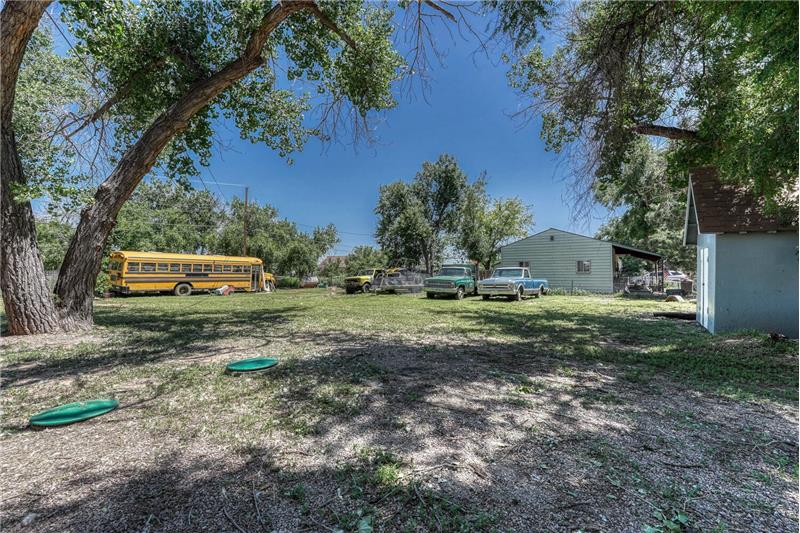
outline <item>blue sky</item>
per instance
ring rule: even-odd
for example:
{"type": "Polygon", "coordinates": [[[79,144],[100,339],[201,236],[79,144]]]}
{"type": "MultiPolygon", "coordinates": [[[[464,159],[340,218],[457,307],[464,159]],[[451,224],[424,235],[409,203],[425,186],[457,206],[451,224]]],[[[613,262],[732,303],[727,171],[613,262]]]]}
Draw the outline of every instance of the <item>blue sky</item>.
{"type": "MultiPolygon", "coordinates": [[[[551,226],[591,234],[602,224],[600,218],[572,221],[566,195],[569,177],[555,155],[545,151],[539,136],[539,120],[524,125],[509,116],[523,103],[506,83],[507,65],[497,65],[482,56],[474,56],[475,43],[458,39],[454,43],[441,34],[447,53],[444,66],[434,65],[428,99],[400,96],[398,106],[387,113],[377,129],[378,144],[357,148],[344,144],[324,145],[317,140],[311,140],[303,152],[293,154],[294,164],[290,165],[267,147],[240,140],[235,128],[217,128],[217,137],[229,143],[232,149],[215,155],[209,169],[203,172],[203,178],[211,191],[220,191],[212,181],[249,185],[251,198],[274,205],[282,216],[301,224],[301,229],[333,222],[341,232],[341,241],[334,253],[345,254],[358,244],[374,244],[373,233],[377,222],[373,213],[380,185],[401,179],[411,180],[423,161],[435,160],[442,153],[452,153],[472,181],[484,170],[488,172],[490,194],[499,197],[518,196],[533,207],[536,232],[551,226]]],[[[227,197],[243,195],[242,188],[222,185],[221,189],[227,197]]],[[[553,36],[545,35],[545,45],[553,45],[553,36]]]]}

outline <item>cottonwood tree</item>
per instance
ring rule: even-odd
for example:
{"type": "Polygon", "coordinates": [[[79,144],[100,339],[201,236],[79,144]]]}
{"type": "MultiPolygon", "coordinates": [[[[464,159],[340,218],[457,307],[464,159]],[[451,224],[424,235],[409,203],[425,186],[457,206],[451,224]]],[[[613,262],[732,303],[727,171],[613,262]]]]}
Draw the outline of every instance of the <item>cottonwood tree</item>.
{"type": "Polygon", "coordinates": [[[617,179],[604,176],[595,181],[593,194],[598,202],[612,211],[624,210],[623,214],[612,218],[598,230],[596,237],[625,243],[643,249],[656,251],[661,254],[671,268],[691,271],[695,270],[696,248],[683,246],[683,232],[687,189],[685,181],[667,173],[668,150],[658,149],[645,139],[640,137],[633,145],[629,159],[623,164],[617,179]]]}
{"type": "Polygon", "coordinates": [[[116,224],[109,237],[107,247],[126,250],[141,250],[183,253],[208,253],[213,251],[218,231],[225,216],[224,207],[209,191],[196,189],[184,182],[156,181],[141,183],[130,199],[123,207],[118,215],[116,224]]]}
{"type": "Polygon", "coordinates": [[[370,112],[394,106],[390,85],[401,75],[402,60],[391,46],[391,12],[358,2],[320,4],[310,0],[293,0],[270,5],[261,2],[63,3],[64,17],[77,41],[77,53],[90,57],[103,76],[95,81],[109,97],[95,112],[76,123],[75,128],[110,115],[116,118],[117,164],[98,188],[91,203],[84,209],[63,262],[53,301],[46,286],[36,242],[34,220],[30,202],[13,197],[14,187],[26,185],[13,127],[14,98],[19,69],[28,43],[49,2],[5,2],[2,13],[2,206],[3,238],[0,286],[3,290],[9,333],[22,334],[88,327],[92,319],[92,291],[107,240],[119,212],[145,174],[162,158],[169,170],[190,172],[193,151],[201,161],[210,156],[212,123],[221,114],[233,119],[245,138],[266,144],[285,154],[302,147],[307,137],[317,131],[303,125],[302,116],[312,105],[311,97],[278,88],[277,64],[286,65],[289,79],[310,82],[326,97],[334,118],[350,116],[362,121],[370,112]]]}
{"type": "Polygon", "coordinates": [[[725,179],[752,188],[771,201],[779,199],[784,188],[796,189],[798,158],[798,4],[794,2],[660,2],[585,2],[566,9],[564,43],[548,55],[539,44],[511,69],[510,82],[531,105],[527,110],[543,117],[542,137],[550,150],[566,153],[574,163],[575,194],[579,209],[591,206],[594,180],[602,175],[617,179],[641,135],[673,140],[672,171],[683,171],[698,164],[715,164],[725,179]]]}
{"type": "Polygon", "coordinates": [[[426,272],[432,273],[446,247],[448,237],[453,236],[460,218],[460,211],[467,189],[467,177],[452,156],[443,153],[435,162],[424,162],[421,169],[410,183],[399,181],[381,187],[375,212],[378,217],[376,239],[393,264],[416,266],[421,260],[426,272]]]}
{"type": "Polygon", "coordinates": [[[525,237],[533,224],[533,215],[520,198],[491,199],[485,190],[486,180],[480,179],[467,190],[461,213],[456,242],[458,248],[464,252],[469,259],[489,270],[498,262],[501,245],[511,239],[525,237]]]}
{"type": "Polygon", "coordinates": [[[388,258],[384,252],[371,246],[363,245],[354,248],[347,256],[345,262],[345,271],[347,275],[355,275],[362,270],[374,268],[385,268],[388,263],[388,258]]]}

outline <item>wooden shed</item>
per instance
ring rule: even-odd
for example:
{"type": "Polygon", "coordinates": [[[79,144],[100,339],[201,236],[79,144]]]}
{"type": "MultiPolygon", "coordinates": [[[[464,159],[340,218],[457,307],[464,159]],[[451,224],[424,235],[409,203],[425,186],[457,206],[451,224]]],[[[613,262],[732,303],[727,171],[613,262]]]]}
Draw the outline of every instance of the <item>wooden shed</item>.
{"type": "Polygon", "coordinates": [[[780,333],[795,339],[798,335],[798,233],[796,220],[782,221],[776,216],[765,213],[763,202],[743,188],[722,183],[714,166],[692,170],[689,178],[684,234],[684,244],[697,246],[697,321],[712,333],[749,329],[780,333]]]}

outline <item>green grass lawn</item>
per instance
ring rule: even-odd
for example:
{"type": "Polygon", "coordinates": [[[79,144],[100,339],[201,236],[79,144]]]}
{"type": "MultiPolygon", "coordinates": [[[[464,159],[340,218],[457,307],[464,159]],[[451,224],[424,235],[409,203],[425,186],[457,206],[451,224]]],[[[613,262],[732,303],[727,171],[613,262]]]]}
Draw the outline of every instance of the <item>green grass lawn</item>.
{"type": "Polygon", "coordinates": [[[605,529],[639,531],[646,525],[663,531],[671,527],[770,530],[796,527],[796,456],[797,344],[750,333],[713,337],[691,322],[652,318],[653,310],[692,311],[693,304],[604,297],[551,296],[522,302],[428,299],[410,296],[345,295],[324,289],[224,296],[118,298],[96,302],[96,329],[87,334],[3,340],[2,355],[4,465],[12,498],[1,515],[7,524],[21,523],[28,515],[41,530],[106,530],[111,519],[123,529],[333,530],[440,531],[605,529]],[[60,403],[99,397],[116,397],[123,407],[110,415],[79,425],[35,433],[25,428],[28,415],[60,403]],[[222,373],[227,361],[260,355],[280,357],[280,366],[256,376],[232,376],[222,373]]]}

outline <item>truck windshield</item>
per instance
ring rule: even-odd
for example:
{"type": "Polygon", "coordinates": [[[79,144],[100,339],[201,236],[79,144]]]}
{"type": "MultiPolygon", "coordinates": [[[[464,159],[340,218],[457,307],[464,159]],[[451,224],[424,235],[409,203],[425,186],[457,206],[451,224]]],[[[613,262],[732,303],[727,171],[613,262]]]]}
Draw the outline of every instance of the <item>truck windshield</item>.
{"type": "Polygon", "coordinates": [[[439,276],[466,276],[466,269],[460,268],[447,267],[441,269],[438,273],[439,276]]]}
{"type": "Polygon", "coordinates": [[[362,270],[358,272],[359,277],[360,276],[370,276],[374,273],[373,272],[372,270],[362,270]]]}
{"type": "Polygon", "coordinates": [[[507,277],[518,278],[523,276],[522,269],[516,268],[504,268],[502,269],[497,269],[493,272],[492,277],[507,277]]]}

